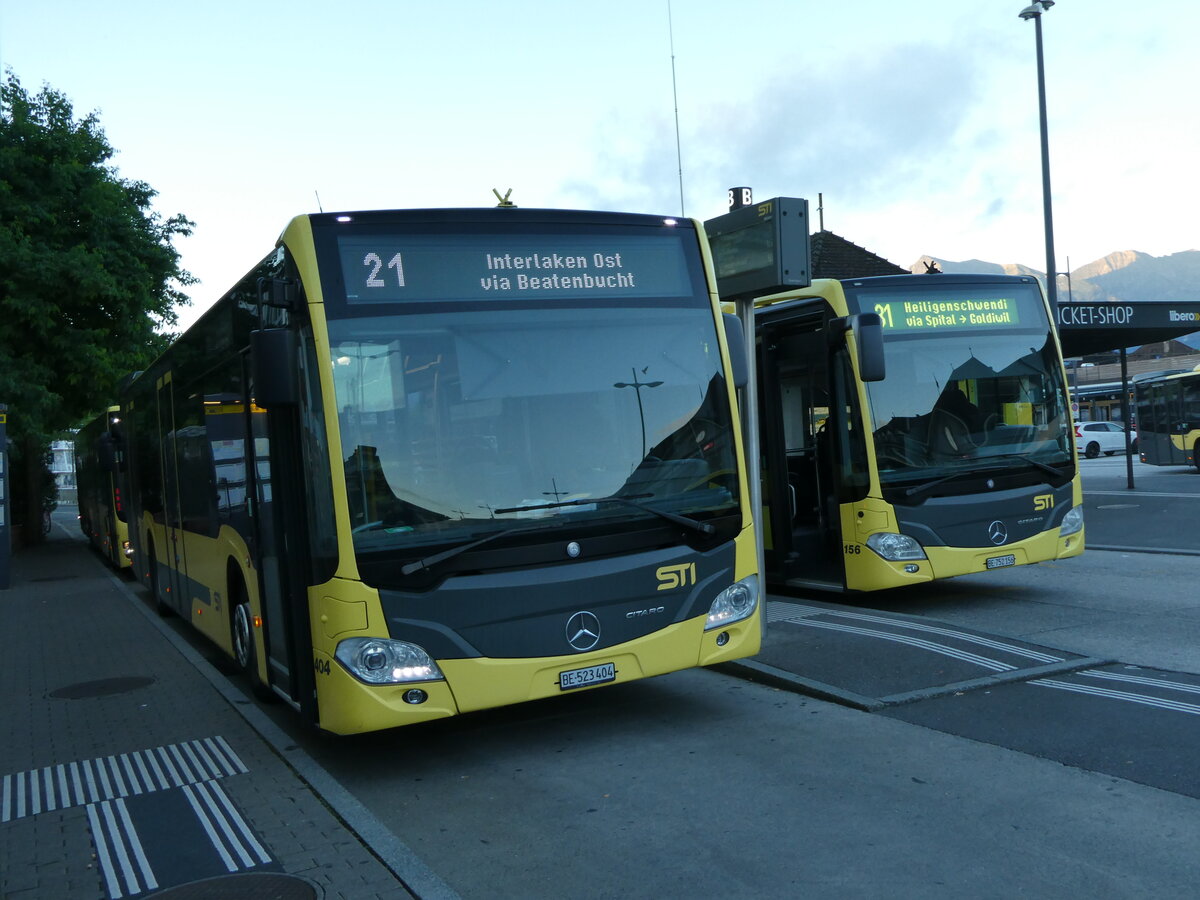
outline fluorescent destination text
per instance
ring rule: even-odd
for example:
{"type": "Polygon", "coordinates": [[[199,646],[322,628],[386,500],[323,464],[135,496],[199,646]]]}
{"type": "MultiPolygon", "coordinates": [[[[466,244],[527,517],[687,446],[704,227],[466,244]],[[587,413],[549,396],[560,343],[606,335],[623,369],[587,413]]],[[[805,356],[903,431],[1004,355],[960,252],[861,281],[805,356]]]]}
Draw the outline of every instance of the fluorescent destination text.
{"type": "Polygon", "coordinates": [[[933,330],[942,329],[969,330],[974,328],[1014,326],[1019,324],[1018,304],[1014,298],[996,298],[992,299],[911,300],[877,303],[873,310],[880,315],[886,330],[901,331],[933,330]]]}

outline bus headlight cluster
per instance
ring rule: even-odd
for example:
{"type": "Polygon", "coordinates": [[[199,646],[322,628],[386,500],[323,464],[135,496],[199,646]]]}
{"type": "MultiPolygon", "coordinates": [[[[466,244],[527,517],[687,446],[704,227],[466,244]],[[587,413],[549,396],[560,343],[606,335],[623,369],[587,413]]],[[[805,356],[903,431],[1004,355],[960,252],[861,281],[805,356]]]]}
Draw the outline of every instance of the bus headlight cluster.
{"type": "Polygon", "coordinates": [[[369,684],[391,684],[444,679],[440,669],[427,652],[417,645],[388,639],[355,637],[343,640],[337,646],[335,657],[350,673],[360,680],[369,684]]]}
{"type": "Polygon", "coordinates": [[[892,562],[922,559],[927,559],[926,555],[920,543],[910,536],[896,533],[880,532],[869,536],[866,542],[870,548],[884,559],[892,562]]]}
{"type": "Polygon", "coordinates": [[[1072,508],[1066,513],[1060,526],[1060,537],[1065,537],[1077,533],[1082,529],[1084,524],[1083,511],[1081,507],[1077,506],[1072,508]]]}
{"type": "Polygon", "coordinates": [[[750,576],[735,583],[724,590],[713,600],[708,613],[705,631],[720,627],[745,619],[752,615],[757,607],[759,593],[757,576],[750,576]]]}

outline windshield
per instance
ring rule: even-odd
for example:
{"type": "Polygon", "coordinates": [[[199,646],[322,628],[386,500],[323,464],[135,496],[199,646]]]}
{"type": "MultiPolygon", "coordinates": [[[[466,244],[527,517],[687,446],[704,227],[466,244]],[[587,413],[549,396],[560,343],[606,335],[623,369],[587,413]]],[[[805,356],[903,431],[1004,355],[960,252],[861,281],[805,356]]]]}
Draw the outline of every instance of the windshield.
{"type": "Polygon", "coordinates": [[[335,391],[355,547],[361,552],[471,541],[498,530],[550,528],[563,522],[618,525],[622,520],[663,521],[657,509],[702,520],[737,510],[733,429],[712,312],[706,301],[689,306],[572,307],[455,309],[335,319],[329,323],[335,391]],[[587,503],[616,495],[638,503],[587,503]]]}
{"type": "Polygon", "coordinates": [[[1072,461],[1070,419],[1056,347],[1035,286],[969,288],[949,284],[945,290],[923,289],[919,298],[873,297],[869,291],[859,292],[860,309],[884,310],[886,380],[867,385],[881,485],[908,485],[980,468],[1025,468],[1045,474],[1072,461]]]}

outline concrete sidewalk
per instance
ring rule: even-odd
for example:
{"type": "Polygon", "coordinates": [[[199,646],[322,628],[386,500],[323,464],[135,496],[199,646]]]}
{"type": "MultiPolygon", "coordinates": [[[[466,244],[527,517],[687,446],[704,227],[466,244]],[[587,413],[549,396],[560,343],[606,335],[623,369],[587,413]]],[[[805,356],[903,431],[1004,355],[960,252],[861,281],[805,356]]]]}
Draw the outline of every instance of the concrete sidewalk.
{"type": "Polygon", "coordinates": [[[407,898],[413,896],[452,896],[446,887],[286,738],[221,675],[154,615],[141,592],[110,571],[74,531],[72,510],[60,510],[49,541],[13,555],[11,588],[0,593],[6,648],[0,667],[0,714],[10,727],[0,747],[0,898],[220,897],[253,896],[288,898],[407,898]]]}

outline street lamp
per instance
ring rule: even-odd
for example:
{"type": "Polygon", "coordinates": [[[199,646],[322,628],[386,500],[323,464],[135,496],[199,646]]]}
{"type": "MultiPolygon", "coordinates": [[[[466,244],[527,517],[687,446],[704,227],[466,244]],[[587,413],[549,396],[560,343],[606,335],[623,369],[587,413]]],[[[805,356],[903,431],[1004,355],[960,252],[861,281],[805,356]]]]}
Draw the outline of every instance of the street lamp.
{"type": "Polygon", "coordinates": [[[1041,21],[1042,14],[1054,5],[1054,0],[1035,0],[1031,4],[1021,11],[1019,15],[1021,19],[1033,19],[1035,25],[1041,144],[1043,196],[1046,254],[1046,281],[1048,299],[1053,309],[1057,302],[1056,271],[1054,255],[1048,142],[1046,100],[1041,21]]]}
{"type": "Polygon", "coordinates": [[[631,387],[635,390],[641,426],[642,455],[643,459],[646,454],[646,442],[644,410],[641,395],[642,388],[652,388],[662,385],[662,381],[639,382],[636,367],[630,369],[634,375],[631,383],[620,382],[614,383],[613,387],[618,389],[631,387]]]}

